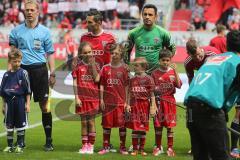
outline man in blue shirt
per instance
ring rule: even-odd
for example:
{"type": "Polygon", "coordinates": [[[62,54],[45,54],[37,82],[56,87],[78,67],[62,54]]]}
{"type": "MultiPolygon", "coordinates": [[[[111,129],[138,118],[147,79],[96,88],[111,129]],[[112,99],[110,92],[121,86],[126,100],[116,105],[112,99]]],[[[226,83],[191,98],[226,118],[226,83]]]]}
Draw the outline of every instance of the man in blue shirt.
{"type": "Polygon", "coordinates": [[[229,52],[219,55],[213,56],[207,59],[206,63],[201,67],[194,77],[185,96],[184,103],[187,107],[187,124],[191,137],[192,151],[194,160],[228,160],[229,158],[226,121],[225,116],[225,112],[230,110],[235,103],[239,101],[240,93],[240,49],[240,31],[230,31],[227,36],[227,47],[229,52]]]}
{"type": "Polygon", "coordinates": [[[55,84],[54,61],[54,54],[53,56],[54,51],[50,33],[50,30],[38,23],[39,9],[39,4],[34,0],[29,0],[25,2],[25,23],[19,25],[12,30],[10,34],[9,41],[11,48],[16,48],[20,49],[23,55],[23,58],[21,63],[21,67],[27,71],[29,75],[30,81],[31,89],[33,93],[34,102],[38,102],[42,112],[42,123],[45,131],[46,139],[46,143],[44,147],[46,151],[53,151],[52,140],[52,115],[50,109],[48,108],[49,84],[51,88],[55,84]],[[48,70],[46,64],[46,57],[48,58],[48,62],[50,71],[50,77],[48,80],[48,70]]]}

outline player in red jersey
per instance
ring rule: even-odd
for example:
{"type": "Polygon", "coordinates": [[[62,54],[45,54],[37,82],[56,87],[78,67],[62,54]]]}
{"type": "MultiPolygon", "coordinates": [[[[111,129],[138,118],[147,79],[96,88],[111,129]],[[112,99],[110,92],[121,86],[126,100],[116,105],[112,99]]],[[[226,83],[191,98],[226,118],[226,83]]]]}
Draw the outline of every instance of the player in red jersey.
{"type": "Polygon", "coordinates": [[[63,66],[63,70],[67,69],[66,68],[70,71],[72,71],[72,62],[74,55],[75,50],[77,45],[73,37],[72,36],[72,30],[68,30],[64,38],[66,49],[67,54],[66,61],[67,63],[63,66]]]}
{"type": "Polygon", "coordinates": [[[126,127],[132,129],[132,139],[133,151],[130,155],[137,156],[139,150],[142,156],[146,156],[147,154],[148,153],[144,152],[144,147],[146,139],[146,133],[149,129],[149,115],[154,116],[156,112],[157,109],[155,101],[154,90],[154,83],[152,77],[146,74],[145,72],[147,69],[147,62],[145,58],[143,57],[139,57],[134,60],[134,64],[135,76],[130,79],[129,82],[129,89],[127,103],[127,107],[126,109],[128,113],[125,118],[126,123],[126,127]],[[150,98],[150,103],[149,101],[150,98]]]}
{"type": "Polygon", "coordinates": [[[103,17],[99,11],[95,10],[92,10],[88,12],[86,20],[87,22],[88,32],[82,35],[80,42],[84,42],[86,41],[90,43],[92,45],[93,53],[95,57],[97,63],[99,63],[100,67],[101,69],[103,65],[110,63],[110,53],[108,49],[106,49],[106,46],[110,45],[108,44],[113,44],[115,43],[115,39],[113,35],[110,33],[103,30],[102,25],[103,17]]]}
{"type": "Polygon", "coordinates": [[[174,97],[175,91],[176,93],[176,88],[181,88],[182,83],[176,70],[176,64],[171,64],[171,60],[172,56],[171,51],[167,50],[168,49],[164,49],[160,51],[159,56],[159,60],[160,68],[157,69],[153,71],[151,76],[154,80],[155,84],[155,94],[157,103],[158,111],[157,115],[154,118],[155,138],[155,142],[156,146],[153,151],[153,156],[157,156],[164,152],[161,143],[163,126],[167,128],[168,147],[167,152],[168,156],[175,156],[175,153],[173,149],[173,129],[176,125],[176,102],[174,97]]]}
{"type": "Polygon", "coordinates": [[[75,96],[76,110],[76,114],[79,114],[81,117],[81,124],[82,130],[81,128],[82,140],[82,147],[79,151],[80,154],[93,154],[95,138],[96,134],[95,125],[95,116],[98,112],[99,108],[99,102],[98,83],[96,83],[100,80],[98,72],[99,72],[99,68],[95,62],[90,44],[88,42],[84,42],[80,44],[78,51],[78,55],[81,60],[73,71],[72,73],[73,79],[73,87],[75,96]]]}
{"type": "Polygon", "coordinates": [[[188,79],[189,84],[190,84],[194,76],[194,70],[198,70],[204,63],[207,57],[215,55],[221,53],[215,48],[210,46],[200,47],[198,45],[196,40],[194,39],[189,39],[186,45],[187,52],[189,56],[185,59],[184,64],[185,69],[188,79]]]}
{"type": "Polygon", "coordinates": [[[212,39],[211,40],[209,45],[216,48],[222,53],[226,52],[227,51],[226,42],[226,38],[225,34],[226,28],[224,25],[218,24],[216,28],[217,32],[218,35],[212,39]]]}
{"type": "Polygon", "coordinates": [[[124,109],[126,105],[126,93],[128,90],[128,77],[129,73],[128,66],[122,62],[123,55],[122,48],[120,44],[112,45],[110,50],[111,56],[111,63],[103,66],[101,71],[100,92],[100,105],[102,112],[102,116],[103,138],[103,148],[97,153],[102,154],[107,154],[110,150],[110,140],[111,128],[119,128],[120,142],[120,153],[125,155],[129,153],[126,150],[125,144],[126,138],[126,132],[124,116],[124,109]]]}

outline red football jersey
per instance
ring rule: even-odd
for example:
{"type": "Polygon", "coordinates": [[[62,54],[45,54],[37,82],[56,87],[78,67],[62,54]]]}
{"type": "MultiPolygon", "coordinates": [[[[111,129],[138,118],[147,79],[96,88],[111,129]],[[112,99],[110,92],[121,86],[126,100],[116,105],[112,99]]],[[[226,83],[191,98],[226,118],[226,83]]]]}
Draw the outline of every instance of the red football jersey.
{"type": "MultiPolygon", "coordinates": [[[[75,78],[77,79],[78,95],[81,101],[99,101],[99,94],[98,83],[95,83],[93,77],[93,75],[92,66],[87,64],[82,61],[81,61],[73,71],[72,74],[73,78],[75,78]]],[[[97,70],[99,73],[99,67],[97,64],[97,70]]]]}
{"type": "Polygon", "coordinates": [[[129,72],[127,66],[124,64],[119,65],[121,66],[113,66],[110,64],[104,65],[101,71],[101,79],[100,84],[104,86],[104,100],[105,104],[114,105],[123,105],[125,102],[125,98],[126,96],[125,91],[125,87],[128,86],[129,74],[129,72]]]}
{"type": "Polygon", "coordinates": [[[191,82],[194,76],[194,70],[198,70],[205,62],[207,57],[215,55],[220,53],[221,52],[216,49],[216,48],[209,46],[205,46],[207,47],[202,47],[203,51],[204,49],[204,55],[205,53],[203,60],[199,62],[195,62],[191,57],[192,56],[189,56],[185,59],[184,64],[184,66],[186,71],[187,77],[188,75],[189,82],[191,82]]]}
{"type": "Polygon", "coordinates": [[[106,46],[109,44],[112,44],[116,42],[114,36],[110,33],[103,31],[98,35],[94,35],[90,32],[86,33],[81,37],[80,42],[88,41],[92,46],[94,56],[95,54],[96,61],[100,66],[101,69],[103,65],[110,63],[110,53],[106,46]]]}
{"type": "MultiPolygon", "coordinates": [[[[155,84],[155,91],[158,95],[163,96],[173,96],[175,94],[177,85],[176,82],[176,77],[174,73],[175,71],[171,68],[169,66],[168,70],[165,71],[160,69],[157,69],[152,72],[152,76],[155,84]]],[[[182,85],[181,79],[180,81],[181,85],[182,85]]]]}
{"type": "Polygon", "coordinates": [[[141,76],[137,75],[130,79],[129,85],[129,89],[131,96],[130,98],[131,102],[138,99],[144,99],[142,100],[149,99],[151,96],[151,92],[154,91],[154,82],[152,78],[148,75],[141,76]]]}
{"type": "Polygon", "coordinates": [[[227,51],[226,42],[226,37],[218,36],[214,37],[210,42],[210,46],[212,46],[216,48],[222,53],[226,52],[227,51]]]}

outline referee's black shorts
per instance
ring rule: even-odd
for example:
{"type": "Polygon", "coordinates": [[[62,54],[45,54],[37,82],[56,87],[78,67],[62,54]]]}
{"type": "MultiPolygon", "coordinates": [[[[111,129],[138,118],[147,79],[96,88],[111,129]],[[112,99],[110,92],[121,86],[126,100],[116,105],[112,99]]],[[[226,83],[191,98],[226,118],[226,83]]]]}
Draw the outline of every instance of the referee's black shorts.
{"type": "Polygon", "coordinates": [[[21,68],[26,69],[29,75],[30,83],[31,90],[33,93],[34,102],[40,102],[48,99],[49,95],[49,91],[48,76],[48,70],[45,62],[41,64],[27,65],[21,65],[21,68]]]}

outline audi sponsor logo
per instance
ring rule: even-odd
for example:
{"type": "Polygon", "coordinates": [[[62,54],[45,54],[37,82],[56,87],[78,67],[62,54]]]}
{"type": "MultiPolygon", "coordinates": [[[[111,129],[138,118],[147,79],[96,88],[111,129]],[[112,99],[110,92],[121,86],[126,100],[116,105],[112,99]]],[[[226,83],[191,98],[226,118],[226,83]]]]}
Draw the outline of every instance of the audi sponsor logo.
{"type": "Polygon", "coordinates": [[[132,87],[132,92],[147,92],[147,89],[144,87],[132,87]]]}
{"type": "Polygon", "coordinates": [[[89,81],[93,80],[93,77],[90,75],[81,75],[81,80],[84,81],[89,81]]]}
{"type": "Polygon", "coordinates": [[[112,85],[116,85],[120,84],[120,80],[118,79],[107,79],[107,84],[112,85]]]}
{"type": "Polygon", "coordinates": [[[104,53],[104,51],[102,50],[93,50],[93,55],[103,55],[104,53]]]}

